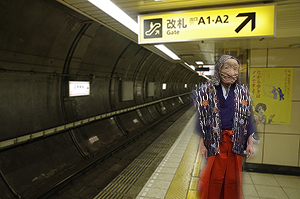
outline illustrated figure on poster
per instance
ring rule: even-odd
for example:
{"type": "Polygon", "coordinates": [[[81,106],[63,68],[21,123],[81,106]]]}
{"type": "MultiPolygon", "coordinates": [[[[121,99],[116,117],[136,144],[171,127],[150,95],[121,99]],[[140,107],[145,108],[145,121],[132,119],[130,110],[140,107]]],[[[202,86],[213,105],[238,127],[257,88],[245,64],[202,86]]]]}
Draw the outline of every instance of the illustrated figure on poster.
{"type": "Polygon", "coordinates": [[[277,98],[278,94],[280,98],[278,99],[280,100],[284,100],[284,95],[281,88],[280,87],[276,88],[276,87],[272,85],[273,86],[269,85],[265,85],[264,88],[264,89],[268,90],[268,89],[272,90],[270,91],[265,92],[265,94],[267,97],[271,97],[272,94],[273,97],[272,98],[273,100],[277,100],[277,98]]]}
{"type": "MultiPolygon", "coordinates": [[[[264,112],[265,112],[267,108],[266,104],[262,103],[258,103],[255,108],[255,111],[258,113],[254,115],[254,119],[256,124],[258,125],[261,124],[266,124],[267,122],[267,118],[265,114],[264,116],[264,112]]],[[[270,117],[268,121],[268,124],[271,124],[273,119],[275,116],[275,114],[271,115],[270,116],[270,117]]]]}
{"type": "Polygon", "coordinates": [[[266,104],[262,103],[258,103],[255,108],[255,110],[257,113],[258,114],[254,115],[254,119],[256,124],[266,124],[266,119],[267,121],[266,115],[265,117],[264,113],[266,110],[267,109],[266,104]]]}
{"type": "Polygon", "coordinates": [[[273,88],[271,92],[273,93],[273,99],[276,100],[277,100],[277,90],[273,85],[273,88]]]}
{"type": "Polygon", "coordinates": [[[282,92],[281,88],[279,87],[278,86],[278,91],[280,98],[279,100],[284,100],[284,96],[283,98],[284,94],[282,92]]]}

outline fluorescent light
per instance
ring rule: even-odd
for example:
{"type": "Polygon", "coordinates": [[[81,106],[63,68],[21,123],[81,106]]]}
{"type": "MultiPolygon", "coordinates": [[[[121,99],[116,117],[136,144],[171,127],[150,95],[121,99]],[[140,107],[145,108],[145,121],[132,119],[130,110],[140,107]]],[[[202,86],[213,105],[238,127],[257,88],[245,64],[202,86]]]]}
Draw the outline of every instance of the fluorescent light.
{"type": "Polygon", "coordinates": [[[195,70],[195,66],[191,65],[187,64],[189,63],[184,62],[184,64],[191,68],[193,70],[195,70]]]}
{"type": "Polygon", "coordinates": [[[138,34],[139,27],[138,29],[138,23],[135,21],[119,8],[113,3],[109,0],[87,0],[103,11],[118,21],[131,30],[137,34],[138,34]]]}
{"type": "Polygon", "coordinates": [[[162,44],[158,44],[160,45],[154,45],[154,46],[163,52],[174,60],[180,60],[180,58],[174,53],[162,44]]]}
{"type": "MultiPolygon", "coordinates": [[[[103,11],[118,21],[131,30],[137,34],[138,34],[139,28],[138,23],[136,22],[124,12],[113,3],[109,0],[87,0],[103,11]]],[[[155,45],[155,46],[167,55],[171,57],[172,59],[176,60],[180,60],[180,58],[166,47],[163,45],[155,45]]]]}
{"type": "Polygon", "coordinates": [[[204,75],[199,75],[202,76],[208,80],[210,80],[210,78],[208,78],[208,77],[204,75]]]}
{"type": "Polygon", "coordinates": [[[164,91],[166,88],[167,84],[165,83],[163,83],[162,88],[164,91]]]}
{"type": "Polygon", "coordinates": [[[196,61],[196,64],[199,65],[203,65],[204,64],[203,61],[196,61]]]}

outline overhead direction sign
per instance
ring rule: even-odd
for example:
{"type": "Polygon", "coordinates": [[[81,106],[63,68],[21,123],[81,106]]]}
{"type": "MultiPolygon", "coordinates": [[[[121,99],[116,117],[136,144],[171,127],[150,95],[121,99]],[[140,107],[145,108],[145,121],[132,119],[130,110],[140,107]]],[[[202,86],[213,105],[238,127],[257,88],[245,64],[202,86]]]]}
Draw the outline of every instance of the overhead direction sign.
{"type": "Polygon", "coordinates": [[[195,68],[195,71],[209,71],[211,69],[208,67],[202,67],[198,68],[195,68]]]}
{"type": "Polygon", "coordinates": [[[267,37],[276,37],[276,4],[264,4],[260,5],[245,7],[238,7],[219,9],[211,9],[186,11],[182,12],[165,13],[146,15],[140,15],[138,19],[139,23],[139,44],[175,42],[186,41],[191,41],[207,39],[236,38],[267,37]]]}

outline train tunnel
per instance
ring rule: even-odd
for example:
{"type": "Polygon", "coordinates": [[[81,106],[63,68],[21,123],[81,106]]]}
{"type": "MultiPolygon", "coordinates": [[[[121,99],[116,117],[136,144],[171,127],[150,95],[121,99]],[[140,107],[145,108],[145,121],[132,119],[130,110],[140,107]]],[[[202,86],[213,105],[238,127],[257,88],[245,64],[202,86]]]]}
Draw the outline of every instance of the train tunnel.
{"type": "Polygon", "coordinates": [[[196,72],[176,62],[172,62],[142,46],[81,14],[70,9],[53,0],[2,0],[0,4],[2,9],[1,13],[0,50],[1,63],[0,68],[0,108],[1,112],[0,121],[1,130],[0,139],[0,198],[37,198],[42,195],[44,191],[69,178],[98,160],[104,159],[154,126],[159,126],[164,119],[176,112],[193,106],[193,99],[192,92],[196,85],[207,80],[196,72]],[[90,91],[88,95],[74,97],[70,95],[71,81],[88,82],[90,91]]]}
{"type": "Polygon", "coordinates": [[[201,80],[197,74],[179,64],[171,63],[146,49],[101,25],[90,20],[76,13],[58,6],[56,2],[50,1],[2,1],[1,24],[5,31],[1,31],[1,113],[1,141],[8,141],[1,145],[1,198],[11,198],[14,192],[21,196],[25,196],[37,191],[45,184],[51,185],[60,179],[85,166],[95,159],[103,156],[168,114],[184,106],[189,105],[191,101],[190,92],[195,84],[201,80]],[[69,97],[69,81],[90,81],[90,96],[69,97]],[[162,83],[167,85],[168,89],[162,90],[162,83]]]}

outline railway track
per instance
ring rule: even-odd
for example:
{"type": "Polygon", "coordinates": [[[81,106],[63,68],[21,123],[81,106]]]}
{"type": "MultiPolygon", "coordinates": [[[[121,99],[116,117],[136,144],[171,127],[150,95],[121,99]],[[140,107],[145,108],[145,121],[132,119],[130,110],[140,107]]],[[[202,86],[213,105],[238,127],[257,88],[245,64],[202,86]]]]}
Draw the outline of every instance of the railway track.
{"type": "Polygon", "coordinates": [[[75,198],[92,198],[98,193],[124,169],[144,150],[159,136],[181,116],[190,106],[190,104],[186,104],[179,109],[166,115],[162,118],[146,128],[143,131],[139,132],[120,143],[114,147],[108,150],[106,154],[95,159],[79,169],[75,169],[66,177],[53,184],[50,186],[45,185],[38,193],[32,194],[28,193],[24,198],[60,199],[75,198]]]}

